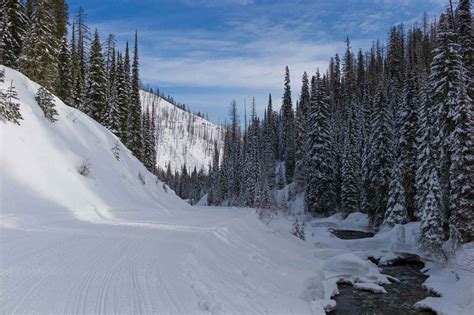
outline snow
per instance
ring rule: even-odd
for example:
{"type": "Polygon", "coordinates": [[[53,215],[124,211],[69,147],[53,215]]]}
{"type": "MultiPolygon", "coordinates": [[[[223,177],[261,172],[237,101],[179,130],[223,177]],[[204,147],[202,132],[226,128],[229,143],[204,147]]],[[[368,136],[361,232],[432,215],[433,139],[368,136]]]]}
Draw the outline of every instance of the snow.
{"type": "Polygon", "coordinates": [[[140,94],[142,106],[151,108],[155,107],[157,134],[157,166],[163,170],[166,170],[167,164],[170,163],[172,173],[176,170],[180,172],[185,163],[190,173],[195,166],[197,170],[203,169],[207,174],[209,166],[212,162],[212,158],[214,147],[214,143],[217,143],[219,149],[223,149],[224,133],[224,128],[205,119],[176,107],[170,103],[156,95],[142,90],[140,94]]]}
{"type": "Polygon", "coordinates": [[[454,257],[446,263],[441,265],[431,262],[426,265],[427,273],[429,277],[423,285],[429,290],[437,293],[442,296],[438,298],[429,297],[417,303],[417,306],[431,309],[436,311],[440,314],[471,314],[474,307],[474,241],[463,245],[456,253],[454,257]]]}
{"type": "Polygon", "coordinates": [[[370,291],[376,293],[382,293],[384,294],[388,292],[381,286],[373,283],[355,283],[354,286],[356,289],[370,291]]]}
{"type": "Polygon", "coordinates": [[[441,295],[440,297],[429,297],[417,303],[415,307],[432,309],[439,314],[471,314],[474,307],[474,243],[464,244],[448,262],[440,262],[435,260],[428,254],[422,251],[419,246],[420,222],[413,222],[391,228],[386,227],[372,238],[345,240],[339,239],[329,233],[329,229],[340,229],[355,230],[364,228],[365,214],[355,213],[345,219],[339,214],[326,218],[316,218],[306,224],[306,239],[316,247],[315,255],[322,262],[322,266],[326,276],[326,295],[332,291],[337,294],[337,281],[352,283],[355,289],[368,290],[378,293],[386,293],[382,285],[390,281],[398,281],[394,278],[380,274],[376,265],[367,260],[368,256],[379,260],[379,264],[389,264],[401,257],[412,254],[420,256],[421,260],[425,262],[425,271],[429,277],[424,284],[425,288],[441,295]]]}
{"type": "Polygon", "coordinates": [[[79,313],[83,314],[126,313],[266,313],[323,314],[337,306],[331,298],[338,293],[337,283],[349,282],[357,289],[384,293],[383,285],[394,279],[380,273],[379,268],[366,258],[373,257],[386,264],[408,253],[420,255],[427,263],[426,287],[440,293],[442,297],[424,299],[417,306],[431,308],[442,314],[468,314],[473,307],[474,244],[465,244],[455,257],[445,265],[430,261],[429,257],[418,248],[419,223],[409,223],[382,230],[372,238],[349,240],[338,239],[328,229],[367,230],[367,216],[358,212],[345,218],[339,214],[326,218],[312,219],[305,224],[306,242],[291,235],[292,218],[275,216],[267,223],[261,222],[253,209],[203,207],[191,207],[144,168],[119,141],[120,159],[115,158],[112,149],[118,141],[116,137],[89,117],[55,99],[59,117],[54,124],[45,118],[34,98],[38,86],[16,71],[6,68],[6,83],[12,81],[18,92],[23,119],[20,126],[9,123],[0,123],[0,241],[2,248],[0,259],[0,313],[79,313]],[[91,171],[87,177],[79,174],[77,169],[86,164],[91,171]]]}
{"type": "Polygon", "coordinates": [[[12,80],[19,94],[20,109],[24,119],[19,126],[9,123],[0,123],[1,150],[0,159],[0,242],[2,246],[0,258],[0,313],[96,314],[113,313],[273,313],[324,314],[320,276],[322,272],[311,251],[311,246],[287,233],[275,232],[259,220],[253,209],[192,207],[178,198],[141,165],[120,142],[120,160],[116,159],[111,150],[118,139],[89,117],[55,99],[59,115],[57,122],[51,123],[44,116],[33,98],[39,86],[16,71],[6,68],[6,82],[12,80]],[[90,167],[90,176],[84,177],[76,170],[86,162],[90,167]],[[139,178],[139,173],[144,179],[144,185],[139,178]]]}

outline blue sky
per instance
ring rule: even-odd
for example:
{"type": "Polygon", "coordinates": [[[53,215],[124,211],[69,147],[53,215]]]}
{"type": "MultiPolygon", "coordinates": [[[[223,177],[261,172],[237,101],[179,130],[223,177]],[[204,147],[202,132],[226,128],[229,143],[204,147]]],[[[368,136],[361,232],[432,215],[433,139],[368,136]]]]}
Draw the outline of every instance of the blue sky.
{"type": "Polygon", "coordinates": [[[304,71],[312,74],[318,68],[325,71],[329,58],[337,52],[343,52],[345,37],[349,36],[353,50],[369,48],[373,39],[379,38],[385,40],[390,25],[402,22],[408,26],[420,20],[424,10],[431,16],[439,14],[447,4],[447,0],[299,0],[292,1],[244,0],[69,0],[71,15],[81,6],[85,9],[89,26],[98,29],[104,40],[109,33],[116,34],[119,46],[123,47],[126,40],[133,41],[133,32],[138,29],[140,46],[141,78],[143,82],[159,88],[179,101],[187,104],[193,110],[207,112],[213,121],[224,121],[228,112],[228,105],[234,98],[242,108],[244,103],[250,104],[252,96],[256,96],[257,108],[260,114],[267,103],[268,93],[272,93],[275,106],[279,106],[281,102],[284,68],[288,64],[291,73],[293,98],[298,97],[301,77],[304,71]]]}

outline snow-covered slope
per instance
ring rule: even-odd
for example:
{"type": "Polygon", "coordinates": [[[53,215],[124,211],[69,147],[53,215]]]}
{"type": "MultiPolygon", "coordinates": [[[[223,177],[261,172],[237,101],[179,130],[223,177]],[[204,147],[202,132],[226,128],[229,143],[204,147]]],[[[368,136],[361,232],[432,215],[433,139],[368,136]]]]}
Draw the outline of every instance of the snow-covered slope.
{"type": "Polygon", "coordinates": [[[285,232],[273,231],[260,222],[252,209],[193,208],[165,189],[119,142],[120,160],[115,159],[112,150],[118,139],[91,118],[55,99],[60,118],[54,124],[45,119],[34,98],[38,86],[16,71],[6,68],[6,82],[0,88],[4,88],[12,81],[18,92],[22,117],[21,126],[0,122],[1,151],[0,158],[0,313],[80,314],[201,313],[307,313],[324,314],[320,301],[324,296],[322,283],[310,279],[319,279],[321,272],[308,245],[285,232]],[[85,162],[90,168],[90,176],[79,175],[78,170],[85,162]]]}
{"type": "Polygon", "coordinates": [[[223,144],[224,131],[222,127],[196,115],[183,110],[171,104],[165,100],[149,92],[141,91],[141,101],[144,108],[155,108],[156,123],[157,129],[157,166],[165,170],[169,162],[173,173],[176,168],[179,172],[185,163],[187,167],[191,171],[195,166],[198,170],[203,169],[207,172],[212,159],[214,144],[216,142],[220,150],[223,144]]]}

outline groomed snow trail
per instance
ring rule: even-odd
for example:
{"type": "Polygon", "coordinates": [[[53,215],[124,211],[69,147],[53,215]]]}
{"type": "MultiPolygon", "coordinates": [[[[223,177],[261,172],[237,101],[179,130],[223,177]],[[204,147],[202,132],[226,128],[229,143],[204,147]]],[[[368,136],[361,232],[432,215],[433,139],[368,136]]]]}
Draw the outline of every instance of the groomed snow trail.
{"type": "Polygon", "coordinates": [[[273,230],[258,220],[254,210],[226,208],[193,208],[181,200],[143,167],[113,134],[85,115],[55,99],[59,116],[57,122],[52,123],[45,119],[35,100],[35,94],[39,86],[18,72],[5,67],[5,82],[0,84],[0,88],[5,89],[12,84],[18,93],[22,119],[20,126],[0,121],[0,314],[111,314],[120,313],[133,314],[260,313],[304,313],[323,314],[324,291],[320,281],[317,291],[308,289],[307,282],[321,272],[308,244],[296,239],[287,231],[273,230]],[[91,173],[83,177],[77,170],[85,164],[91,173]],[[119,147],[119,160],[114,156],[113,149],[119,147]]]}

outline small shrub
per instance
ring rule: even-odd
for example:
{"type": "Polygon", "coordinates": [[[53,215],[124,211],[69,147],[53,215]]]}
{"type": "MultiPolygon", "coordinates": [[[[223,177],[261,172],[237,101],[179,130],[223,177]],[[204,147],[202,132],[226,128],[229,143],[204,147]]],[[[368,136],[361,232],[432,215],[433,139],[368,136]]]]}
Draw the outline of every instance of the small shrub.
{"type": "Polygon", "coordinates": [[[143,174],[140,172],[138,173],[138,177],[141,183],[144,185],[146,184],[143,174]]]}
{"type": "Polygon", "coordinates": [[[119,143],[120,142],[116,141],[114,147],[111,149],[114,156],[117,160],[118,162],[120,159],[120,150],[119,143]]]}
{"type": "Polygon", "coordinates": [[[10,86],[7,90],[0,90],[0,120],[7,121],[20,125],[19,121],[23,119],[20,112],[20,104],[17,102],[18,98],[17,93],[13,84],[12,80],[10,86]]]}
{"type": "Polygon", "coordinates": [[[259,219],[267,225],[269,225],[272,220],[274,216],[274,211],[269,209],[256,209],[257,214],[259,219]]]}
{"type": "Polygon", "coordinates": [[[293,224],[292,233],[294,235],[302,240],[306,240],[305,239],[304,222],[300,223],[297,217],[295,217],[295,220],[293,224]]]}
{"type": "Polygon", "coordinates": [[[84,160],[82,164],[81,164],[77,170],[79,174],[85,177],[88,177],[90,175],[91,171],[91,166],[88,160],[84,160]]]}

